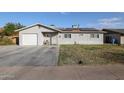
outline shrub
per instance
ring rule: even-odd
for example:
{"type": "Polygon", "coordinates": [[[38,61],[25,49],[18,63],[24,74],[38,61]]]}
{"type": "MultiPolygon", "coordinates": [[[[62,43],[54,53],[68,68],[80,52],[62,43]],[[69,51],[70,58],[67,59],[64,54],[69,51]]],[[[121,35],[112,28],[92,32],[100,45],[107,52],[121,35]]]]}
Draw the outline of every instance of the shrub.
{"type": "Polygon", "coordinates": [[[0,45],[13,45],[15,43],[11,42],[13,41],[6,37],[4,38],[0,38],[0,45]]]}

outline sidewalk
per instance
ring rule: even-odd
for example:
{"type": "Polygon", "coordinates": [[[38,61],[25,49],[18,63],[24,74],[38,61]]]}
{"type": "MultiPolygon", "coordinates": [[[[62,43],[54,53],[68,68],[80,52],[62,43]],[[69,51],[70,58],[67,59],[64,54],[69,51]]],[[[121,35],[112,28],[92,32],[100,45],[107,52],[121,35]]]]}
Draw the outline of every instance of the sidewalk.
{"type": "Polygon", "coordinates": [[[48,67],[34,66],[23,66],[7,67],[0,67],[0,79],[14,79],[19,80],[17,79],[30,80],[123,80],[124,78],[124,65],[122,64],[114,64],[114,65],[92,66],[52,66],[48,67]]]}

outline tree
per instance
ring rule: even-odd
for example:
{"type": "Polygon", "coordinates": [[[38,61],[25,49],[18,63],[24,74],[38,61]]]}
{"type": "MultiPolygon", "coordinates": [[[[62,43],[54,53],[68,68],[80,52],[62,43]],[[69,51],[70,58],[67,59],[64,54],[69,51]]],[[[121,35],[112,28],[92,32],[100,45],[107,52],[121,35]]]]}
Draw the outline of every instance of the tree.
{"type": "Polygon", "coordinates": [[[15,25],[17,30],[18,29],[25,27],[25,26],[19,23],[16,23],[15,25]]]}
{"type": "Polygon", "coordinates": [[[4,31],[3,28],[0,28],[0,38],[3,38],[5,34],[5,33],[2,32],[4,31]]]}
{"type": "Polygon", "coordinates": [[[25,26],[21,25],[23,24],[17,23],[7,23],[4,27],[4,29],[3,34],[7,36],[10,36],[14,34],[14,30],[19,29],[25,26]]]}
{"type": "Polygon", "coordinates": [[[15,29],[16,31],[16,27],[14,23],[8,23],[4,26],[4,31],[2,32],[6,34],[4,35],[11,36],[14,32],[15,29]]]}

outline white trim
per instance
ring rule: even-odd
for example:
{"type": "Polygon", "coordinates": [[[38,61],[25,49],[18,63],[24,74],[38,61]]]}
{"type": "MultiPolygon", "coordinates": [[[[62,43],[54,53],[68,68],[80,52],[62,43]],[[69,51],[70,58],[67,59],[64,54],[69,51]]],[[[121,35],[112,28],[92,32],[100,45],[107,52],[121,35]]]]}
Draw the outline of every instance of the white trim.
{"type": "Polygon", "coordinates": [[[38,23],[28,26],[15,30],[15,32],[25,30],[23,29],[27,29],[34,26],[39,26],[37,25],[42,26],[50,29],[61,32],[61,30],[54,28],[53,28],[49,26],[44,25],[39,23],[38,23]]]}

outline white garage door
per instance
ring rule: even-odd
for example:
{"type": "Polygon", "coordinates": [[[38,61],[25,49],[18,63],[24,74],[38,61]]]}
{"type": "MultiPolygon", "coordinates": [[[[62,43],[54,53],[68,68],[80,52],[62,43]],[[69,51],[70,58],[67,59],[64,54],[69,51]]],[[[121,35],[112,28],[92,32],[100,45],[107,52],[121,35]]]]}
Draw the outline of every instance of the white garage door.
{"type": "Polygon", "coordinates": [[[22,45],[37,45],[37,44],[38,40],[37,42],[38,38],[37,34],[23,34],[22,37],[22,45]]]}

